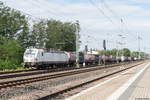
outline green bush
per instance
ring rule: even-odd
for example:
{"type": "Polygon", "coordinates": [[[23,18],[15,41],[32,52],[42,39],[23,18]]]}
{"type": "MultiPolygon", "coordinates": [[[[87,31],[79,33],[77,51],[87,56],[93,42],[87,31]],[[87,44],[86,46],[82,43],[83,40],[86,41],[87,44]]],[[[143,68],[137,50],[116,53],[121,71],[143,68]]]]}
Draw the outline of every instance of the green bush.
{"type": "Polygon", "coordinates": [[[17,69],[18,65],[16,65],[10,61],[8,61],[4,60],[6,61],[0,60],[0,70],[10,70],[17,69]]]}
{"type": "Polygon", "coordinates": [[[11,69],[19,69],[16,67],[20,67],[22,62],[24,61],[22,61],[23,53],[23,49],[20,44],[20,41],[16,40],[8,40],[6,41],[7,40],[3,41],[0,45],[0,55],[1,53],[0,60],[0,70],[11,69]]]}

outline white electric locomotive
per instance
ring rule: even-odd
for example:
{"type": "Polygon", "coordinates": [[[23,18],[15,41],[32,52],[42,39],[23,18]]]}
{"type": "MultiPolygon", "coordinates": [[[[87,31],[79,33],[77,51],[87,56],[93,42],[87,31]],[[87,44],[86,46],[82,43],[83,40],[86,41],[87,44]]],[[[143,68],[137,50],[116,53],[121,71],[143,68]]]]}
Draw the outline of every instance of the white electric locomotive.
{"type": "Polygon", "coordinates": [[[43,68],[51,66],[51,67],[55,66],[59,66],[68,65],[74,64],[75,60],[75,54],[68,52],[61,51],[49,50],[34,48],[28,48],[30,49],[26,49],[26,51],[25,51],[23,59],[24,59],[24,66],[26,67],[30,67],[43,68]]]}

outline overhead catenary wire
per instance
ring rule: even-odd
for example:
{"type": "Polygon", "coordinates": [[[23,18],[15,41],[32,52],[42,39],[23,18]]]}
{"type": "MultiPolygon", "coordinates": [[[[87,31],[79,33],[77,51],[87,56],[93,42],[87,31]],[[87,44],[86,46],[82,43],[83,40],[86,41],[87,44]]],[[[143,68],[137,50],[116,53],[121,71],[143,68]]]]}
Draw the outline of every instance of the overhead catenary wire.
{"type": "MultiPolygon", "coordinates": [[[[110,8],[110,6],[104,1],[106,0],[101,0],[101,4],[103,4],[103,5],[109,12],[113,14],[116,20],[120,20],[122,25],[122,29],[123,27],[122,32],[123,34],[124,32],[124,36],[125,34],[127,38],[127,36],[133,37],[133,39],[137,39],[134,37],[139,37],[134,33],[136,32],[131,32],[128,27],[130,25],[128,25],[126,20],[120,16],[110,8]],[[125,33],[123,30],[123,29],[126,31],[125,33]],[[131,36],[131,35],[132,35],[133,36],[131,36]]],[[[133,40],[132,39],[132,41],[133,41],[133,40]]]]}
{"type": "MultiPolygon", "coordinates": [[[[116,26],[116,22],[115,24],[112,19],[108,16],[107,16],[103,10],[92,0],[88,0],[90,3],[91,4],[97,9],[100,13],[101,14],[106,18],[107,18],[107,19],[112,25],[116,26]]],[[[123,31],[119,28],[118,29],[119,31],[123,31]]]]}
{"type": "Polygon", "coordinates": [[[92,0],[88,0],[100,13],[101,14],[106,18],[108,19],[106,20],[109,20],[113,25],[117,25],[112,21],[112,19],[108,17],[100,7],[95,4],[92,0]]]}
{"type": "MultiPolygon", "coordinates": [[[[19,9],[13,8],[15,7],[10,7],[17,10],[18,11],[19,11],[25,15],[29,17],[30,17],[30,19],[34,20],[32,19],[37,20],[50,20],[54,18],[52,17],[50,17],[54,15],[55,16],[59,18],[61,19],[59,20],[65,19],[69,19],[70,20],[75,18],[70,18],[66,16],[61,14],[61,15],[57,13],[53,12],[57,9],[53,9],[52,6],[50,9],[46,9],[44,5],[43,7],[44,3],[42,6],[40,0],[33,0],[31,1],[29,0],[31,4],[35,7],[40,8],[45,10],[43,11],[48,13],[47,14],[51,15],[47,17],[47,18],[42,16],[38,16],[38,17],[34,15],[32,15],[26,12],[19,9]],[[36,2],[38,3],[35,3],[36,2]]],[[[5,4],[9,1],[5,0],[5,4]]]]}
{"type": "MultiPolygon", "coordinates": [[[[120,24],[119,26],[117,25],[116,24],[115,22],[114,24],[114,22],[110,17],[106,15],[104,11],[92,0],[87,0],[91,3],[89,4],[92,4],[100,13],[101,14],[113,25],[116,26],[117,26],[118,29],[119,31],[123,31],[120,29],[120,26],[119,28],[120,24]]],[[[120,21],[121,23],[121,19],[120,17],[120,21]]]]}
{"type": "Polygon", "coordinates": [[[110,7],[105,1],[106,0],[100,0],[101,2],[101,4],[103,4],[107,10],[115,16],[116,20],[120,21],[122,19],[117,13],[113,11],[110,7]]]}
{"type": "Polygon", "coordinates": [[[136,36],[137,37],[137,35],[134,34],[136,33],[132,33],[129,29],[127,23],[127,22],[124,18],[119,15],[113,10],[112,9],[106,2],[105,0],[99,0],[101,1],[101,5],[102,3],[106,9],[111,13],[114,15],[115,19],[119,21],[120,23],[120,20],[123,25],[124,25],[124,29],[125,29],[127,33],[125,33],[129,35],[129,32],[131,36],[132,34],[134,38],[136,36]]]}
{"type": "MultiPolygon", "coordinates": [[[[38,3],[36,4],[32,2],[33,5],[43,9],[48,13],[49,12],[54,15],[64,19],[68,19],[68,18],[66,15],[62,14],[63,13],[61,12],[58,13],[62,13],[60,14],[59,14],[53,11],[57,10],[51,7],[48,7],[51,9],[45,9],[45,7],[44,6],[40,6],[42,5],[40,1],[41,0],[33,0],[38,3]],[[41,5],[36,5],[39,3],[41,5]]],[[[70,19],[75,19],[73,18],[69,18],[70,19]]],[[[45,4],[43,3],[42,1],[43,5],[45,4]]]]}

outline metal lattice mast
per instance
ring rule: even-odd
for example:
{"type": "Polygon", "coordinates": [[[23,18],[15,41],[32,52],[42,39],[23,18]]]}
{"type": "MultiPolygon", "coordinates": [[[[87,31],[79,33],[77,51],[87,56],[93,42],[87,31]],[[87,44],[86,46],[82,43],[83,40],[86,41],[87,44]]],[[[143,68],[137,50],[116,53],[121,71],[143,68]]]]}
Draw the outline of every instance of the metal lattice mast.
{"type": "Polygon", "coordinates": [[[77,19],[76,24],[76,67],[79,68],[79,21],[77,19]]]}

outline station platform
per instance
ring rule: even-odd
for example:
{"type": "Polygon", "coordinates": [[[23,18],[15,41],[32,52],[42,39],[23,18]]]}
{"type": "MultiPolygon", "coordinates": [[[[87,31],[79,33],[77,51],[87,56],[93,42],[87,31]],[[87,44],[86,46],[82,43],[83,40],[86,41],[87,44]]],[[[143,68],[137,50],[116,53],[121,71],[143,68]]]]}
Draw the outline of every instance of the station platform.
{"type": "Polygon", "coordinates": [[[150,62],[148,62],[141,65],[139,65],[126,71],[111,77],[102,81],[101,80],[95,85],[94,86],[82,91],[79,93],[68,98],[65,99],[68,100],[150,100],[150,62]]]}

